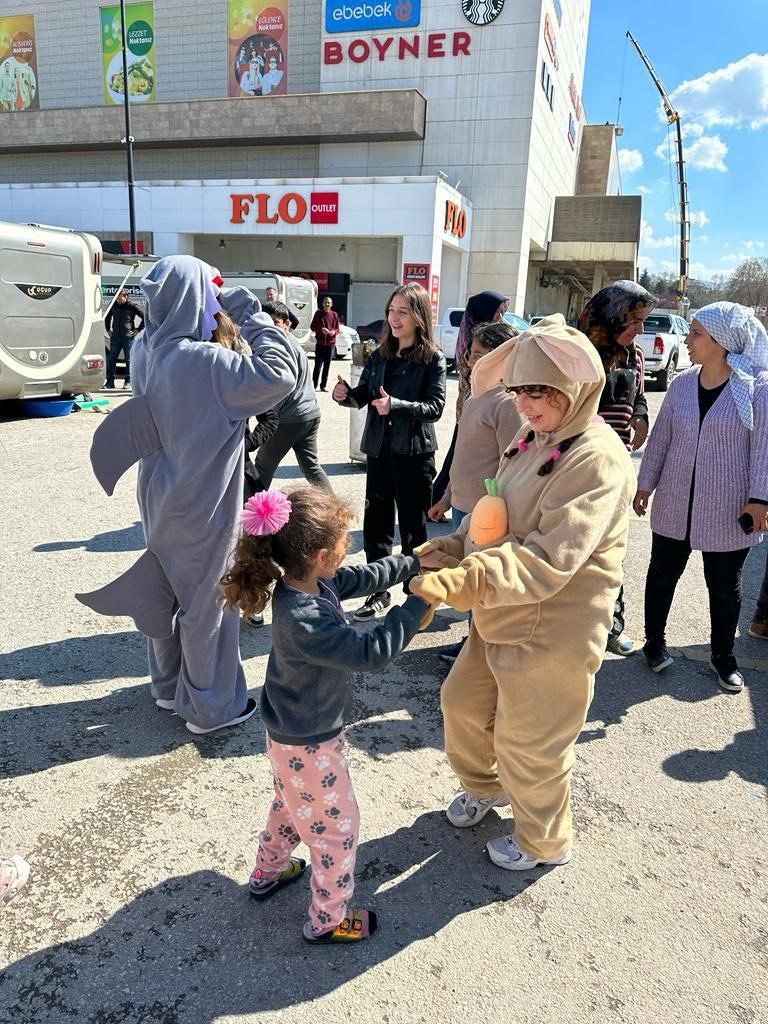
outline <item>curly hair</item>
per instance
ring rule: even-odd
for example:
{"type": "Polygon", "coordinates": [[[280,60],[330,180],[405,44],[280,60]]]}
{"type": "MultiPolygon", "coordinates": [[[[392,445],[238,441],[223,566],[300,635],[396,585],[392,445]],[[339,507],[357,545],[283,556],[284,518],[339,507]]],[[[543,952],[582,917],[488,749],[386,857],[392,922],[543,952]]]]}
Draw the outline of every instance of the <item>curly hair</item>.
{"type": "Polygon", "coordinates": [[[325,489],[312,486],[304,486],[286,493],[292,504],[289,520],[276,534],[261,537],[243,533],[235,549],[233,564],[222,578],[223,602],[227,609],[238,607],[247,615],[262,612],[270,600],[274,585],[285,573],[297,579],[305,578],[311,570],[313,557],[322,550],[332,550],[348,530],[353,514],[351,506],[325,489]]]}

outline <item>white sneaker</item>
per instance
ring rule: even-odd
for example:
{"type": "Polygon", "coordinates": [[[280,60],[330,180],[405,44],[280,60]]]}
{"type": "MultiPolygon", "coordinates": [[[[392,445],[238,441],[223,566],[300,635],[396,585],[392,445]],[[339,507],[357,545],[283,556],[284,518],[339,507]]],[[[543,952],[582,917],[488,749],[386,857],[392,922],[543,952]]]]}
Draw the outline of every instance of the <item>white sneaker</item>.
{"type": "Polygon", "coordinates": [[[609,635],[607,642],[606,648],[609,652],[626,657],[634,655],[637,649],[634,640],[623,632],[619,635],[609,635]]]}
{"type": "Polygon", "coordinates": [[[541,865],[562,865],[568,863],[571,859],[571,853],[569,849],[561,858],[545,860],[534,857],[521,850],[512,835],[507,835],[487,842],[486,849],[489,857],[493,863],[505,869],[515,871],[526,870],[541,865]]]}
{"type": "Polygon", "coordinates": [[[228,727],[240,724],[251,718],[255,713],[258,706],[256,702],[253,698],[248,698],[247,704],[243,713],[231,720],[212,727],[200,727],[188,721],[186,723],[187,730],[196,735],[206,735],[228,727]]]}
{"type": "Polygon", "coordinates": [[[510,802],[507,796],[503,794],[495,797],[483,798],[476,798],[466,792],[462,792],[452,801],[446,811],[447,818],[454,826],[462,828],[476,825],[492,808],[508,806],[510,802]]]}
{"type": "Polygon", "coordinates": [[[164,710],[175,710],[175,700],[171,699],[170,700],[166,699],[157,698],[155,700],[156,706],[164,710]]]}

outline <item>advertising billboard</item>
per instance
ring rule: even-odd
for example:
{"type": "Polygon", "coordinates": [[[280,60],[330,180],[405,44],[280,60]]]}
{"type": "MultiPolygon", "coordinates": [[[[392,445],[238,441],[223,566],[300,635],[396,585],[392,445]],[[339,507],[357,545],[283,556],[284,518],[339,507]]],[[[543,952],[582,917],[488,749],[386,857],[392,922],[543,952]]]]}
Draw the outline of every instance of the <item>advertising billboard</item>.
{"type": "Polygon", "coordinates": [[[416,27],[420,24],[421,0],[357,0],[325,0],[325,28],[327,33],[342,32],[362,32],[416,27]]]}
{"type": "Polygon", "coordinates": [[[30,14],[0,17],[0,112],[16,112],[39,108],[37,53],[34,16],[30,14]]]}
{"type": "MultiPolygon", "coordinates": [[[[130,103],[156,102],[155,24],[153,1],[126,4],[126,40],[128,75],[127,89],[130,103]]],[[[121,18],[119,4],[101,7],[101,36],[104,82],[104,96],[106,105],[120,105],[124,103],[126,85],[124,79],[121,18]]]]}
{"type": "Polygon", "coordinates": [[[228,33],[229,45],[228,96],[233,97],[261,97],[288,93],[287,45],[288,37],[288,0],[275,0],[271,4],[263,6],[253,0],[229,0],[229,11],[228,33]]]}

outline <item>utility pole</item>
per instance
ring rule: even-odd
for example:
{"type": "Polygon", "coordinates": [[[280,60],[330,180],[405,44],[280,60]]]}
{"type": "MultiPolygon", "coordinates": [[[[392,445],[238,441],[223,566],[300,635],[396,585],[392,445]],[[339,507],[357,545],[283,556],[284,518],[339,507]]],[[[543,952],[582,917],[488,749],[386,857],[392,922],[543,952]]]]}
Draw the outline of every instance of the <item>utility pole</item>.
{"type": "Polygon", "coordinates": [[[662,98],[662,103],[667,119],[668,125],[674,124],[676,129],[677,165],[679,192],[679,209],[680,257],[679,278],[677,296],[679,314],[685,318],[690,307],[687,292],[689,265],[690,224],[687,186],[681,126],[679,113],[674,107],[650,60],[640,47],[637,41],[629,30],[626,35],[634,46],[650,74],[662,98]]]}
{"type": "Polygon", "coordinates": [[[130,255],[137,255],[137,240],[134,189],[133,138],[131,131],[131,120],[128,69],[126,17],[126,5],[125,0],[120,0],[121,32],[125,126],[125,137],[120,141],[126,146],[127,164],[127,175],[130,239],[130,255]]]}

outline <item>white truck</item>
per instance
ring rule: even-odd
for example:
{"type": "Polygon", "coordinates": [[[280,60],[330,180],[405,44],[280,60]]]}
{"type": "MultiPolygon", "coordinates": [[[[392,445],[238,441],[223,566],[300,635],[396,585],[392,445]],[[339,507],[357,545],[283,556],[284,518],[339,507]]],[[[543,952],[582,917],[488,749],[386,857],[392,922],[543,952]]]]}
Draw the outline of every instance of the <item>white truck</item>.
{"type": "Polygon", "coordinates": [[[645,361],[645,374],[654,380],[659,390],[666,391],[678,370],[690,368],[691,362],[685,341],[690,329],[688,322],[671,310],[655,309],[645,319],[643,334],[637,335],[636,342],[642,349],[645,361]]]}
{"type": "Polygon", "coordinates": [[[436,341],[445,356],[449,369],[455,367],[456,347],[461,323],[465,307],[451,307],[445,310],[442,320],[435,328],[436,341]]]}
{"type": "Polygon", "coordinates": [[[315,339],[310,329],[310,324],[317,309],[318,287],[314,280],[298,277],[289,277],[269,272],[243,273],[231,273],[223,272],[222,276],[226,287],[244,286],[253,292],[260,301],[264,303],[267,288],[273,288],[277,293],[278,301],[283,302],[299,321],[297,328],[292,332],[293,337],[309,352],[314,352],[315,339]]]}

